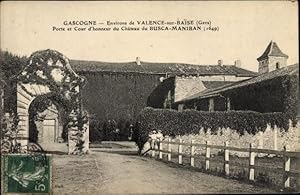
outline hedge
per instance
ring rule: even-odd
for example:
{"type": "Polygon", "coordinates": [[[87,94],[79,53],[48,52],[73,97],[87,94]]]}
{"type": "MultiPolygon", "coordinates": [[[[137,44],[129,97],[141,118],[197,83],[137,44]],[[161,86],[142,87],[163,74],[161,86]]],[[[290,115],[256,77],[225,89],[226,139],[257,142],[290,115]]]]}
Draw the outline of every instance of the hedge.
{"type": "Polygon", "coordinates": [[[161,130],[163,134],[171,136],[193,134],[198,134],[200,129],[204,128],[204,132],[210,129],[212,133],[216,133],[219,128],[229,128],[236,131],[242,136],[246,131],[251,134],[255,134],[259,131],[264,131],[269,123],[273,128],[275,125],[283,130],[287,130],[289,127],[289,118],[287,114],[278,112],[272,113],[260,113],[252,111],[221,111],[213,112],[190,110],[184,110],[182,113],[175,110],[160,109],[146,108],[141,111],[137,119],[135,140],[141,151],[147,140],[149,132],[155,129],[157,130],[161,130]]]}

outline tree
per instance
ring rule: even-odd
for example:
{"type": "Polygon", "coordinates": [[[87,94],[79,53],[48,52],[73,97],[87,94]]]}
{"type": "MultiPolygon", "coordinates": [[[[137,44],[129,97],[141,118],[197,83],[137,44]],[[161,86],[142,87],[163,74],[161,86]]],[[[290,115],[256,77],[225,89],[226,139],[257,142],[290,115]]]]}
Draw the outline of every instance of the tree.
{"type": "Polygon", "coordinates": [[[1,79],[5,80],[9,79],[13,76],[18,74],[26,65],[27,61],[27,57],[25,56],[20,56],[10,53],[12,52],[4,51],[0,50],[0,70],[3,74],[1,79]]]}
{"type": "Polygon", "coordinates": [[[13,94],[15,90],[16,86],[15,82],[16,75],[26,66],[27,58],[26,56],[21,56],[23,57],[18,56],[7,51],[4,51],[0,50],[0,71],[1,95],[3,96],[4,102],[4,108],[1,108],[1,112],[3,109],[6,112],[12,113],[15,106],[15,96],[11,94],[13,94]]]}

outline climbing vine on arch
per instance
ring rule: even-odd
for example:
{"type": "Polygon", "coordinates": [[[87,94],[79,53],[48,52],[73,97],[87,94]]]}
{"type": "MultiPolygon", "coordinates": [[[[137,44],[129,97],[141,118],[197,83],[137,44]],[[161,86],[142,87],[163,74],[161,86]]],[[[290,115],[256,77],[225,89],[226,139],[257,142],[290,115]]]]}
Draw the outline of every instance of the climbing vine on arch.
{"type": "MultiPolygon", "coordinates": [[[[83,154],[84,136],[87,130],[87,126],[86,125],[88,121],[87,113],[83,111],[81,103],[80,89],[83,87],[85,80],[79,76],[72,70],[68,59],[62,54],[56,51],[47,49],[49,50],[45,50],[34,52],[29,58],[27,64],[21,73],[17,75],[16,79],[19,86],[31,96],[36,96],[25,86],[36,85],[47,88],[48,93],[51,94],[51,98],[63,107],[67,116],[67,120],[69,147],[70,149],[70,141],[74,142],[70,153],[75,154],[83,154]]],[[[43,102],[47,105],[47,100],[43,102]]]]}

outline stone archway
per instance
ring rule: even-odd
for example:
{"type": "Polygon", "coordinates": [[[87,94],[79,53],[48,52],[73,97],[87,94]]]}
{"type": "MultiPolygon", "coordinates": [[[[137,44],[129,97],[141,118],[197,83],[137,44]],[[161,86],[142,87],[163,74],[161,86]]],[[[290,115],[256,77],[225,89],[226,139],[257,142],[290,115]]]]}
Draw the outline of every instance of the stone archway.
{"type": "Polygon", "coordinates": [[[66,120],[65,113],[63,105],[56,102],[52,97],[44,96],[38,96],[30,105],[28,112],[29,114],[29,142],[38,144],[40,146],[45,150],[51,152],[56,151],[63,152],[67,152],[67,144],[66,146],[67,138],[67,134],[66,123],[65,125],[66,120]]]}
{"type": "Polygon", "coordinates": [[[88,126],[88,118],[86,112],[82,110],[80,91],[84,84],[84,79],[77,75],[72,69],[67,58],[62,54],[56,51],[47,49],[49,50],[38,51],[32,54],[29,59],[27,65],[21,73],[17,77],[17,112],[19,119],[18,129],[20,130],[20,138],[19,142],[22,148],[26,148],[28,146],[29,134],[29,108],[32,102],[37,98],[43,96],[51,96],[57,102],[64,107],[67,114],[68,140],[68,154],[79,154],[88,152],[89,145],[88,134],[89,129],[88,126]]]}

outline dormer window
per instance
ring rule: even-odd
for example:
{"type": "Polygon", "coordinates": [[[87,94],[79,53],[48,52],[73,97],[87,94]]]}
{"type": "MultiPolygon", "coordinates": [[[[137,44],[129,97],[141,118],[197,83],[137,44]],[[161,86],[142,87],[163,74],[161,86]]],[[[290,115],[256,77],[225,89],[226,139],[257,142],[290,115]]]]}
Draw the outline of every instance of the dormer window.
{"type": "Polygon", "coordinates": [[[278,61],[276,64],[276,69],[279,69],[280,67],[280,65],[278,61]]]}

